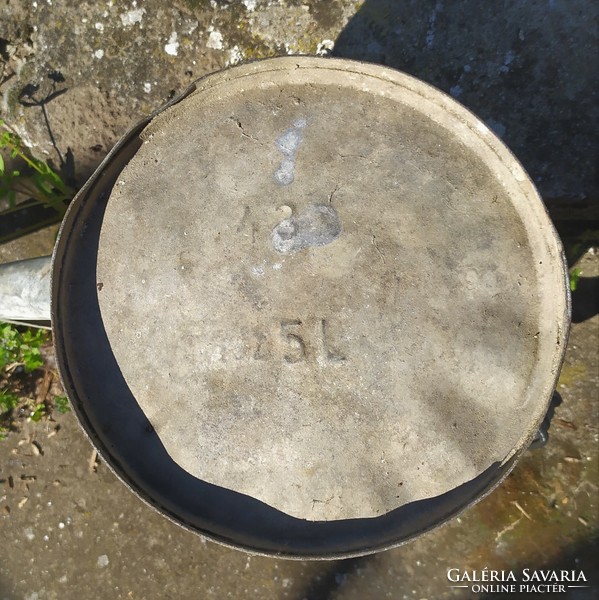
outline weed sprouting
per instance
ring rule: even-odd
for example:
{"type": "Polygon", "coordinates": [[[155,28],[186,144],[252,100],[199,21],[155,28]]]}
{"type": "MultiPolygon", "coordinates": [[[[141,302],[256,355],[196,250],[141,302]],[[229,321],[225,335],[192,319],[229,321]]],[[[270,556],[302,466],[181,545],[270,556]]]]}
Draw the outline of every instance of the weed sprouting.
{"type": "Polygon", "coordinates": [[[570,290],[571,292],[575,292],[577,288],[578,284],[578,282],[582,273],[581,269],[577,268],[575,268],[570,272],[569,279],[569,284],[570,290]]]}
{"type": "Polygon", "coordinates": [[[3,389],[4,390],[0,390],[0,415],[8,413],[18,406],[19,402],[19,397],[15,394],[3,389]]]}
{"type": "Polygon", "coordinates": [[[45,415],[46,411],[46,407],[45,403],[39,403],[34,406],[33,412],[31,410],[30,416],[31,420],[35,422],[39,422],[44,415],[45,415]]]}
{"type": "Polygon", "coordinates": [[[47,397],[53,375],[44,365],[41,349],[50,342],[50,333],[43,330],[18,327],[5,323],[0,323],[0,440],[5,439],[11,430],[18,430],[23,419],[38,422],[45,418],[51,418],[53,411],[64,413],[69,411],[70,407],[66,396],[47,397]]]}
{"type": "Polygon", "coordinates": [[[35,157],[25,145],[19,135],[6,123],[0,119],[0,150],[7,150],[11,159],[21,159],[27,171],[23,172],[14,168],[7,169],[4,159],[0,152],[0,199],[8,199],[9,210],[16,208],[18,197],[28,199],[53,209],[62,217],[65,212],[69,202],[74,194],[74,190],[64,182],[58,173],[54,171],[48,163],[35,157]]]}
{"type": "Polygon", "coordinates": [[[49,339],[49,334],[43,330],[37,330],[27,329],[20,331],[15,327],[9,324],[0,324],[0,369],[4,370],[10,366],[22,366],[27,374],[43,366],[43,361],[41,355],[41,348],[49,339]]]}
{"type": "Polygon", "coordinates": [[[62,414],[63,414],[71,410],[68,400],[66,396],[56,396],[54,399],[54,406],[55,410],[62,414]]]}

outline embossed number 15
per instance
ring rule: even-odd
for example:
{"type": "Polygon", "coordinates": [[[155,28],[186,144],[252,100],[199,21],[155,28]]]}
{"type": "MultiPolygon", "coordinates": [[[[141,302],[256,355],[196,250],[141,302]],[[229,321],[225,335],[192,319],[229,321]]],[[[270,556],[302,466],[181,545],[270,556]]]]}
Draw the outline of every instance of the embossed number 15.
{"type": "MultiPolygon", "coordinates": [[[[298,319],[282,319],[279,324],[278,339],[275,345],[282,355],[282,359],[288,363],[297,363],[312,360],[319,362],[325,362],[338,363],[346,360],[345,355],[335,347],[332,341],[329,322],[324,319],[312,319],[305,321],[298,319]]],[[[265,359],[263,348],[264,337],[261,335],[255,355],[255,359],[265,359]]]]}

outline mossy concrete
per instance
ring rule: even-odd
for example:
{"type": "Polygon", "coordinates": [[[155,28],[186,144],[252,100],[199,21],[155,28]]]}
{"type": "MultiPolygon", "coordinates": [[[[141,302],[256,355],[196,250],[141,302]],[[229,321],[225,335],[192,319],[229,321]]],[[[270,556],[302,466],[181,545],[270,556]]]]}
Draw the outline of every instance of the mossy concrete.
{"type": "Polygon", "coordinates": [[[359,4],[354,0],[280,2],[246,0],[242,2],[179,0],[169,5],[157,0],[127,3],[112,1],[74,4],[67,0],[41,1],[9,0],[0,6],[2,64],[1,113],[41,157],[56,158],[40,108],[22,106],[19,96],[26,85],[40,86],[34,97],[41,100],[51,92],[53,83],[47,75],[57,70],[65,79],[55,87],[69,90],[47,104],[50,123],[61,152],[72,147],[81,183],[127,128],[199,77],[238,62],[284,54],[326,53],[359,4]]]}
{"type": "Polygon", "coordinates": [[[0,7],[0,31],[2,112],[40,154],[56,159],[39,108],[24,108],[19,102],[20,91],[29,83],[41,86],[36,97],[43,98],[51,88],[47,73],[59,70],[69,91],[47,105],[59,148],[72,147],[82,181],[127,127],[199,76],[242,61],[286,54],[328,54],[380,63],[403,70],[439,87],[478,114],[502,137],[530,173],[545,198],[597,199],[593,151],[599,125],[593,54],[598,42],[598,5],[581,0],[536,0],[521,4],[503,0],[485,8],[475,0],[457,3],[403,0],[177,0],[168,6],[158,0],[123,3],[110,0],[94,3],[74,3],[67,0],[6,0],[0,7]]]}

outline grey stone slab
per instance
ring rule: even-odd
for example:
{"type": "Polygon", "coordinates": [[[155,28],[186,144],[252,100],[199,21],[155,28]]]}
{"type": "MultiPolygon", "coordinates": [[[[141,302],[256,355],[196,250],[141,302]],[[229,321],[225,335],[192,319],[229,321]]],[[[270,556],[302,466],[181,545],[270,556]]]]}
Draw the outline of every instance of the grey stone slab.
{"type": "Polygon", "coordinates": [[[457,99],[481,118],[499,135],[527,169],[544,198],[586,199],[596,203],[599,199],[597,183],[597,139],[599,135],[599,115],[596,80],[599,63],[596,49],[599,42],[599,12],[597,4],[583,0],[536,0],[525,2],[502,0],[484,4],[475,0],[457,2],[400,0],[367,0],[336,39],[334,55],[369,61],[400,69],[434,85],[457,99]]]}

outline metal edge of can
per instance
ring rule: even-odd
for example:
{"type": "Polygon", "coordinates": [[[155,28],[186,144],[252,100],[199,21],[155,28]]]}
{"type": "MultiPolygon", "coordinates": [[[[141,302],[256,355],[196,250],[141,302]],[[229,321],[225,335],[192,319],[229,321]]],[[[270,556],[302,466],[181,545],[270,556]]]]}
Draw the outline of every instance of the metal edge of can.
{"type": "MultiPolygon", "coordinates": [[[[109,166],[122,160],[121,152],[133,142],[150,122],[166,110],[196,92],[198,83],[221,77],[229,78],[231,71],[251,65],[261,66],[278,63],[277,70],[284,69],[283,63],[295,63],[301,69],[299,62],[307,62],[324,69],[332,68],[332,62],[344,66],[343,71],[373,76],[350,67],[362,66],[380,71],[389,76],[383,79],[391,82],[399,76],[428,88],[441,95],[478,122],[479,118],[470,110],[436,87],[398,70],[368,62],[339,58],[300,56],[262,59],[245,63],[208,74],[196,80],[180,94],[140,121],[121,137],[73,199],[61,224],[52,256],[51,297],[51,314],[55,348],[60,379],[75,411],[79,424],[85,435],[114,475],[145,504],[173,523],[186,530],[232,549],[244,551],[254,555],[299,560],[325,560],[353,558],[368,555],[398,547],[427,532],[443,525],[485,498],[497,488],[510,473],[529,444],[543,417],[535,422],[529,433],[517,446],[514,453],[501,464],[490,484],[485,485],[481,492],[468,499],[456,509],[423,529],[395,542],[366,547],[358,551],[340,552],[324,554],[302,554],[265,551],[200,530],[158,504],[122,471],[120,465],[113,458],[89,422],[74,389],[69,385],[65,375],[69,370],[61,350],[63,333],[60,329],[60,316],[57,304],[59,280],[73,222],[77,219],[80,203],[87,201],[87,195],[109,166]]],[[[509,148],[491,131],[492,139],[508,153],[512,160],[522,168],[547,221],[548,231],[557,249],[564,279],[565,305],[560,351],[554,354],[555,373],[551,389],[555,387],[564,358],[570,328],[571,310],[571,300],[568,282],[568,271],[562,244],[534,183],[509,148]]],[[[551,393],[546,401],[546,409],[551,401],[551,393]]],[[[127,161],[120,165],[120,171],[127,165],[127,161]]]]}

